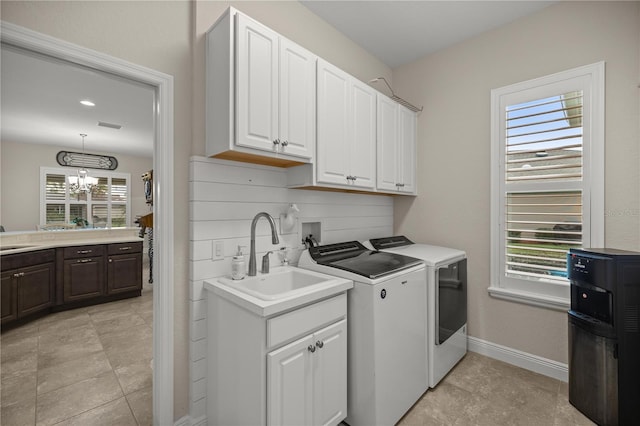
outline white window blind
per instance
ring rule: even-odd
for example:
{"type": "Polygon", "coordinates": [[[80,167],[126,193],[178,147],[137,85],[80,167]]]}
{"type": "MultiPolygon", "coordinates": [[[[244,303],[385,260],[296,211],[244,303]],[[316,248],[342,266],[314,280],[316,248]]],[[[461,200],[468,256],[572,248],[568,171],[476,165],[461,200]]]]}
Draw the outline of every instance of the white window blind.
{"type": "Polygon", "coordinates": [[[492,91],[492,163],[491,282],[490,293],[495,296],[540,305],[565,309],[569,303],[566,256],[570,248],[602,245],[604,234],[604,63],[592,65],[513,85],[492,91]]]}
{"type": "Polygon", "coordinates": [[[505,200],[505,272],[510,276],[531,279],[541,278],[555,280],[566,278],[566,254],[569,248],[582,246],[582,193],[580,189],[561,191],[526,191],[526,183],[564,182],[570,189],[572,181],[581,181],[583,174],[583,123],[583,91],[575,91],[550,97],[507,106],[505,113],[505,200]]]}
{"type": "Polygon", "coordinates": [[[91,227],[101,228],[110,227],[125,227],[130,226],[130,173],[117,173],[100,170],[93,170],[89,173],[98,179],[98,185],[90,192],[81,192],[71,190],[68,184],[68,177],[76,174],[78,170],[71,168],[66,169],[41,167],[41,225],[62,224],[74,224],[82,219],[91,227]]]}

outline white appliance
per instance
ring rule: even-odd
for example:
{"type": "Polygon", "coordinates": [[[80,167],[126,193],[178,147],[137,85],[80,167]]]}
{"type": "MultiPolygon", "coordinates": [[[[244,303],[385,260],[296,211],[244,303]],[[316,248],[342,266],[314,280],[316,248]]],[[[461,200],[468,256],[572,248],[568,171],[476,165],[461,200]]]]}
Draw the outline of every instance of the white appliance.
{"type": "Polygon", "coordinates": [[[396,254],[368,250],[358,241],[309,248],[300,256],[299,267],[353,280],[354,288],[348,291],[348,402],[346,423],[352,426],[394,425],[428,389],[426,355],[426,276],[424,264],[421,260],[396,254]]]}
{"type": "Polygon", "coordinates": [[[460,250],[437,246],[414,243],[404,236],[395,236],[386,238],[372,239],[363,244],[368,247],[377,250],[405,255],[423,260],[426,264],[427,282],[427,348],[429,387],[434,388],[446,374],[463,358],[467,351],[467,276],[466,253],[460,250]]]}

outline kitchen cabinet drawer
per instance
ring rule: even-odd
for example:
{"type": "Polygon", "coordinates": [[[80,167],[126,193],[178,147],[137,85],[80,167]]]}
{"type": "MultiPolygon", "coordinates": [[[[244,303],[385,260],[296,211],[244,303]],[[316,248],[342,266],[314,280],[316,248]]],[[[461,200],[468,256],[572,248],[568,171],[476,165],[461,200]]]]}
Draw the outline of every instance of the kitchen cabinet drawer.
{"type": "Polygon", "coordinates": [[[63,250],[63,255],[65,259],[71,259],[83,257],[97,257],[105,255],[105,246],[101,245],[87,245],[85,246],[79,246],[65,247],[63,250]]]}
{"type": "Polygon", "coordinates": [[[45,250],[42,250],[2,256],[1,259],[2,270],[5,271],[11,269],[16,269],[28,266],[51,262],[55,262],[55,249],[49,249],[45,250]]]}
{"type": "Polygon", "coordinates": [[[271,348],[298,337],[309,333],[322,327],[346,317],[347,307],[347,298],[346,294],[342,294],[333,298],[313,304],[313,305],[284,314],[271,319],[267,320],[267,347],[271,348]]]}
{"type": "Polygon", "coordinates": [[[142,242],[130,242],[126,243],[121,243],[109,244],[107,250],[108,255],[116,255],[132,253],[142,252],[143,244],[142,242]]]}

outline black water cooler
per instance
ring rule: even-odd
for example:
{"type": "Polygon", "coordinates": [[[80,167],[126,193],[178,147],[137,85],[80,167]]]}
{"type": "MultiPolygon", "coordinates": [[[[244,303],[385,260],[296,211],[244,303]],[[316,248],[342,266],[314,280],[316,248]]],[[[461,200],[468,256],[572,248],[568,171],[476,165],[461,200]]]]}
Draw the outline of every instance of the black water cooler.
{"type": "Polygon", "coordinates": [[[568,314],[569,318],[569,402],[596,423],[603,426],[616,425],[640,425],[640,253],[611,249],[571,249],[568,255],[568,270],[571,287],[571,309],[568,314]]]}

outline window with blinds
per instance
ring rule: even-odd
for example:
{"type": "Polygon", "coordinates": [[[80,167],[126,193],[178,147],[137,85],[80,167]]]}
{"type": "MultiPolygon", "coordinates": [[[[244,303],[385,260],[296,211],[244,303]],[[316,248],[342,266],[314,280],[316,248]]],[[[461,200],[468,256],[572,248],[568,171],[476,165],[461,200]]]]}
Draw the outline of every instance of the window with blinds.
{"type": "Polygon", "coordinates": [[[88,223],[88,227],[97,228],[122,227],[130,226],[130,175],[126,173],[116,173],[105,171],[92,171],[91,175],[98,178],[98,184],[89,192],[72,191],[68,183],[68,177],[77,173],[75,169],[66,169],[48,168],[42,167],[41,172],[41,224],[65,224],[88,223]]]}
{"type": "Polygon", "coordinates": [[[567,309],[569,302],[569,284],[567,274],[567,254],[571,248],[604,245],[604,63],[598,63],[492,90],[491,139],[491,285],[488,292],[493,296],[558,309],[567,309]]]}
{"type": "Polygon", "coordinates": [[[554,280],[566,279],[566,255],[570,247],[580,247],[582,243],[582,193],[580,189],[571,189],[571,181],[582,181],[583,172],[583,122],[583,91],[573,91],[554,96],[507,106],[505,113],[505,209],[505,272],[511,276],[518,276],[530,279],[542,278],[554,280]],[[566,183],[565,191],[544,190],[547,183],[566,183]],[[539,190],[532,191],[533,186],[539,190]]]}

